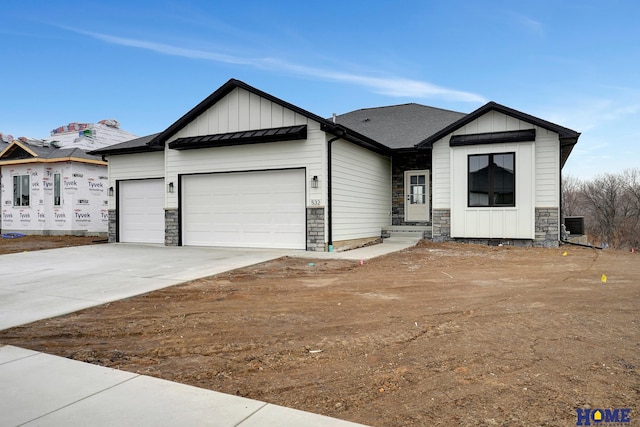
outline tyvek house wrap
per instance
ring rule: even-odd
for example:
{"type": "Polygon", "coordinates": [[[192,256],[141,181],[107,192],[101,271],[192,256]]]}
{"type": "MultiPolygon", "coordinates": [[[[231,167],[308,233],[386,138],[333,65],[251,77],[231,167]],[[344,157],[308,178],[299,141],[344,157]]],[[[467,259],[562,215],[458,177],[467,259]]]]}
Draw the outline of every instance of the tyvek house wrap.
{"type": "Polygon", "coordinates": [[[106,166],[69,162],[59,163],[16,165],[3,167],[1,196],[2,206],[1,227],[3,232],[26,232],[30,234],[84,234],[95,235],[107,233],[108,227],[107,190],[108,181],[106,166]],[[29,206],[13,206],[13,178],[17,175],[30,175],[30,199],[29,206]],[[61,180],[61,202],[59,206],[54,206],[54,176],[59,172],[61,180]]]}

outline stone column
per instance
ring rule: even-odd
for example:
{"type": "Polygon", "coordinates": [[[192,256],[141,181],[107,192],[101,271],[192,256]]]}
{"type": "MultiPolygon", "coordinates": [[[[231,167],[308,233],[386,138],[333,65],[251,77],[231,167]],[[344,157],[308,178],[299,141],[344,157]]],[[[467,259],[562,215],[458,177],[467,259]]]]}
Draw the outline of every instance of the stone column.
{"type": "Polygon", "coordinates": [[[539,247],[545,247],[550,248],[559,246],[559,210],[557,207],[545,208],[541,208],[535,207],[535,235],[534,246],[539,247]]]}
{"type": "Polygon", "coordinates": [[[450,235],[451,230],[450,217],[450,209],[432,209],[432,240],[435,242],[442,242],[446,241],[451,240],[450,235]]]}
{"type": "Polygon", "coordinates": [[[117,216],[116,211],[115,209],[109,209],[108,212],[108,241],[109,243],[113,243],[117,242],[116,220],[117,216]]]}
{"type": "Polygon", "coordinates": [[[178,209],[165,209],[165,246],[179,246],[179,227],[180,227],[178,215],[178,209]]]}
{"type": "Polygon", "coordinates": [[[306,251],[325,251],[325,207],[320,207],[318,208],[306,208],[307,224],[306,251]]]}

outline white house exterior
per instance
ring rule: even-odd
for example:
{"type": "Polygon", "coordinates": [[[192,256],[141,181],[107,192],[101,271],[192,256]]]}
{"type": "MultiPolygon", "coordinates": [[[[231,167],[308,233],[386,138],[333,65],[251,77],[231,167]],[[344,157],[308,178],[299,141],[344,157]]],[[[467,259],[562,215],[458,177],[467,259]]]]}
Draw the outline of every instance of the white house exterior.
{"type": "MultiPolygon", "coordinates": [[[[431,147],[434,161],[433,210],[437,227],[433,234],[433,238],[444,238],[482,240],[498,240],[504,242],[530,241],[542,246],[555,246],[560,239],[560,219],[561,170],[579,136],[577,132],[491,102],[427,139],[420,146],[424,148],[431,147]],[[487,201],[475,202],[472,193],[472,162],[476,159],[492,159],[498,157],[509,157],[509,192],[511,199],[491,203],[487,201]]],[[[498,177],[497,168],[493,176],[498,177]]]]}
{"type": "Polygon", "coordinates": [[[53,147],[30,146],[18,141],[13,141],[0,152],[0,190],[1,218],[0,227],[3,233],[11,233],[53,235],[67,234],[72,235],[106,236],[108,228],[107,185],[108,181],[106,162],[79,149],[60,149],[53,147]]]}
{"type": "Polygon", "coordinates": [[[523,244],[558,245],[560,169],[580,134],[491,102],[468,115],[414,104],[360,110],[327,120],[239,81],[232,79],[162,132],[91,152],[109,160],[109,187],[115,191],[108,201],[110,241],[156,243],[171,245],[288,248],[324,251],[379,240],[384,231],[393,226],[433,228],[434,239],[499,240],[523,244]],[[492,166],[474,167],[490,160],[492,166]]]}

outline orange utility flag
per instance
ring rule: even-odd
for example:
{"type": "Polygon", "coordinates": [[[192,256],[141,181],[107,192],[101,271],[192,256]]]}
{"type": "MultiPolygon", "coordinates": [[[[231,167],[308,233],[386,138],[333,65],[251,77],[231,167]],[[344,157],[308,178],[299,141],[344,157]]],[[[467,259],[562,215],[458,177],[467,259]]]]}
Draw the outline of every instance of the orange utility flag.
{"type": "Polygon", "coordinates": [[[607,282],[607,276],[604,274],[602,274],[601,279],[602,282],[605,283],[607,282]]]}

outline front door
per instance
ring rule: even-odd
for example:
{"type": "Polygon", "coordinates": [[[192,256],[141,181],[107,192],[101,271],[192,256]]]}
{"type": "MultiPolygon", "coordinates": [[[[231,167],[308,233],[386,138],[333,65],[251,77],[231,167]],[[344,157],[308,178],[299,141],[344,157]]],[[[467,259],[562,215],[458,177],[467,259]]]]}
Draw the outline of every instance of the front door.
{"type": "Polygon", "coordinates": [[[419,170],[417,171],[405,171],[405,221],[416,221],[425,222],[429,221],[429,170],[419,170]]]}

